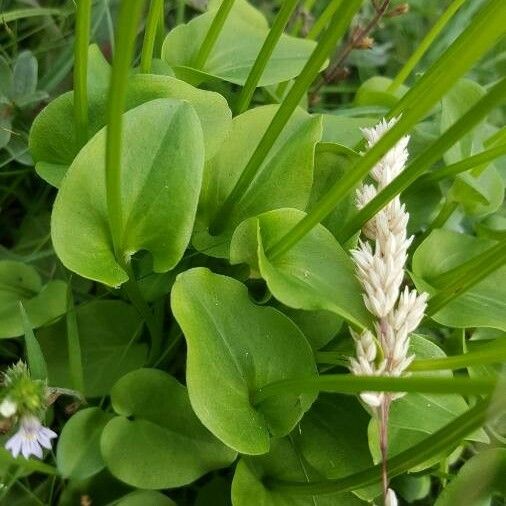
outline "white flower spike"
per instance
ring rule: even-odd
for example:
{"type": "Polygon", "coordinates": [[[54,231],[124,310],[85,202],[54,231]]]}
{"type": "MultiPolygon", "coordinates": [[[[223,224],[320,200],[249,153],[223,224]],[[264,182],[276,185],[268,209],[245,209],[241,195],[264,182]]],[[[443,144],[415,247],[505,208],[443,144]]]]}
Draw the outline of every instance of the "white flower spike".
{"type": "Polygon", "coordinates": [[[43,455],[42,448],[51,449],[52,446],[51,439],[56,438],[57,434],[49,428],[43,426],[40,422],[38,418],[32,415],[26,415],[21,419],[19,428],[16,434],[9,439],[5,445],[5,448],[10,451],[15,459],[21,453],[26,460],[32,455],[42,459],[43,455]]]}
{"type": "Polygon", "coordinates": [[[0,403],[0,414],[5,418],[9,418],[13,416],[16,412],[17,410],[17,404],[7,397],[0,403]]]}

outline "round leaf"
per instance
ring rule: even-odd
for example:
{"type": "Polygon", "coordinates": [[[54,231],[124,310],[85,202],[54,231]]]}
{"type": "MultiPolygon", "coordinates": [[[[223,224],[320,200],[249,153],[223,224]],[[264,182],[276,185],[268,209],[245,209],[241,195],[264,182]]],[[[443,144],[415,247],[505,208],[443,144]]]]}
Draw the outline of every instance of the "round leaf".
{"type": "Polygon", "coordinates": [[[192,410],[186,388],[171,376],[159,370],[151,369],[142,369],[132,372],[120,379],[113,388],[111,394],[112,405],[118,416],[109,422],[102,433],[101,446],[103,457],[111,473],[119,479],[133,486],[146,489],[162,489],[182,486],[192,482],[208,472],[228,465],[235,460],[236,453],[222,444],[202,425],[192,410]]]}
{"type": "Polygon", "coordinates": [[[315,394],[291,395],[270,399],[258,405],[253,405],[251,399],[256,390],[273,381],[317,374],[311,349],[303,334],[287,317],[273,308],[256,306],[249,298],[246,287],[234,279],[214,274],[203,268],[196,268],[179,275],[173,288],[171,301],[174,314],[186,337],[188,348],[187,371],[187,382],[192,406],[204,425],[229,446],[242,453],[259,454],[268,452],[271,434],[277,437],[287,434],[294,426],[315,399],[315,394]]]}
{"type": "MultiPolygon", "coordinates": [[[[165,272],[173,268],[181,259],[190,238],[200,189],[204,157],[203,138],[199,120],[192,107],[184,102],[167,99],[160,99],[146,103],[124,114],[122,153],[122,252],[126,257],[144,248],[153,254],[153,267],[155,272],[165,272]]],[[[63,181],[55,202],[52,218],[52,237],[55,250],[66,267],[84,277],[99,281],[110,286],[119,286],[129,278],[115,257],[111,242],[106,202],[105,163],[106,132],[104,128],[80,151],[63,181]]]]}
{"type": "Polygon", "coordinates": [[[231,263],[248,263],[253,270],[258,270],[274,296],[285,305],[297,309],[330,311],[363,328],[371,325],[371,317],[364,305],[361,288],[356,278],[353,263],[347,254],[328,230],[320,224],[316,227],[286,253],[271,262],[267,257],[264,251],[303,218],[304,213],[293,209],[279,209],[245,221],[239,226],[234,234],[231,245],[231,263]]]}
{"type": "Polygon", "coordinates": [[[158,492],[152,491],[136,491],[120,499],[115,505],[117,506],[176,506],[176,503],[166,496],[158,492]]]}
{"type": "Polygon", "coordinates": [[[57,452],[57,462],[58,468],[63,477],[83,480],[99,472],[105,466],[100,451],[100,437],[103,429],[112,416],[95,407],[91,407],[78,412],[65,424],[58,441],[57,452]]]}

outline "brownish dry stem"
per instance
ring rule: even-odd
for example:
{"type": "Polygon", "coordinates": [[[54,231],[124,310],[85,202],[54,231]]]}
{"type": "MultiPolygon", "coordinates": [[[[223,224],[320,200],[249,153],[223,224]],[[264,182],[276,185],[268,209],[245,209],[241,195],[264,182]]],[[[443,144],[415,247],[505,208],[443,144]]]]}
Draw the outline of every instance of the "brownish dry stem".
{"type": "Polygon", "coordinates": [[[317,100],[317,96],[319,91],[323,85],[340,80],[342,80],[342,76],[347,76],[348,72],[343,72],[343,64],[353,49],[357,47],[364,38],[369,34],[382,18],[386,12],[391,0],[384,0],[379,6],[374,0],[375,14],[366,26],[358,29],[354,30],[348,41],[337,54],[333,61],[328,68],[324,75],[317,80],[309,96],[309,103],[314,104],[317,100]]]}
{"type": "Polygon", "coordinates": [[[380,411],[379,428],[380,448],[382,460],[382,480],[383,498],[385,503],[389,486],[388,471],[388,424],[391,399],[387,393],[379,409],[380,411]]]}

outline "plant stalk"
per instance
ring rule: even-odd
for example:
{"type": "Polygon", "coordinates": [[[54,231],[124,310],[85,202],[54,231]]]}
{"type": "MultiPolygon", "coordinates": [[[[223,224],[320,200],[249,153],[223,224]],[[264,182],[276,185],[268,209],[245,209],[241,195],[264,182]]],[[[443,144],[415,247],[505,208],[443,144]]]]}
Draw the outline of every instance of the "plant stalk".
{"type": "Polygon", "coordinates": [[[140,69],[141,73],[150,73],[151,69],[156,38],[159,31],[159,26],[163,11],[164,0],[151,0],[150,6],[147,19],[141,55],[140,69]]]}

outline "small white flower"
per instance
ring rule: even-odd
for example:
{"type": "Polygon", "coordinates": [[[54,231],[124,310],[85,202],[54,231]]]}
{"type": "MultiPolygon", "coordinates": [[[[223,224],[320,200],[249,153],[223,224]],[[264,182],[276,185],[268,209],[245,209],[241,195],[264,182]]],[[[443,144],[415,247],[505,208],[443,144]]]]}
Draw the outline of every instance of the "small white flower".
{"type": "Polygon", "coordinates": [[[395,492],[391,489],[389,488],[386,495],[385,500],[385,506],[396,506],[398,505],[398,501],[395,492]]]}
{"type": "Polygon", "coordinates": [[[4,418],[8,418],[12,417],[16,412],[17,410],[17,404],[10,399],[10,398],[7,397],[1,402],[0,407],[0,413],[4,418]]]}
{"type": "Polygon", "coordinates": [[[5,445],[5,448],[10,451],[15,458],[21,453],[27,460],[32,454],[39,458],[43,457],[42,447],[48,449],[52,448],[51,439],[56,438],[57,434],[49,428],[43,426],[40,422],[38,418],[32,415],[26,415],[21,420],[19,429],[16,434],[9,439],[5,445]]]}

